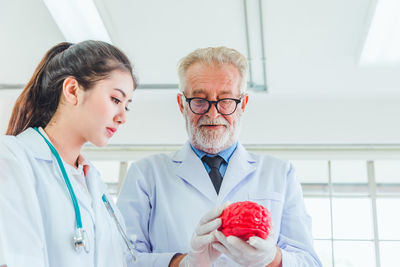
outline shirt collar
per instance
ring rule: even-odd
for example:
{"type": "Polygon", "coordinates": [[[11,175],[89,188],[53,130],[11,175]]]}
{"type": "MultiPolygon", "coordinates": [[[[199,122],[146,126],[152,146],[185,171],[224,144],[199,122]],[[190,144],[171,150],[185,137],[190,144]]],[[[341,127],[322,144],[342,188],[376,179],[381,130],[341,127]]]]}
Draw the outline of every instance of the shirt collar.
{"type": "Polygon", "coordinates": [[[90,166],[87,160],[86,160],[82,154],[79,154],[77,161],[78,165],[78,171],[83,171],[84,176],[86,177],[88,170],[89,172],[90,166]]]}
{"type": "Polygon", "coordinates": [[[229,160],[233,154],[237,147],[238,143],[239,142],[235,142],[235,143],[226,149],[216,154],[209,154],[203,151],[197,149],[190,143],[191,148],[200,159],[204,156],[206,155],[212,157],[216,156],[217,155],[223,158],[227,164],[229,161],[229,160]]]}

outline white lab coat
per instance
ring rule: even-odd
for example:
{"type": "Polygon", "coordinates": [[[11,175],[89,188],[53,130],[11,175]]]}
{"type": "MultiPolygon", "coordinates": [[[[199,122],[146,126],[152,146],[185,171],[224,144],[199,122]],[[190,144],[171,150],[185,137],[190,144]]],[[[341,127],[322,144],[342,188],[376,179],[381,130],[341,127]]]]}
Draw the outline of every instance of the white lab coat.
{"type": "MultiPolygon", "coordinates": [[[[73,246],[73,239],[76,227],[76,222],[74,208],[58,164],[44,140],[35,130],[29,128],[16,137],[4,136],[0,138],[0,230],[3,241],[6,261],[8,267],[23,267],[27,266],[44,267],[80,267],[125,266],[125,246],[114,221],[103,204],[101,197],[107,191],[97,170],[92,165],[86,176],[89,193],[83,192],[83,188],[78,185],[78,181],[69,175],[71,183],[77,198],[82,218],[83,227],[87,233],[90,246],[90,252],[76,252],[73,246]]],[[[118,216],[122,219],[115,206],[111,203],[118,216]]]]}
{"type": "MultiPolygon", "coordinates": [[[[188,142],[182,149],[172,154],[158,154],[141,160],[132,164],[122,187],[117,204],[125,219],[128,235],[137,234],[137,250],[140,254],[136,266],[167,266],[172,256],[177,252],[184,253],[188,252],[191,237],[201,217],[210,210],[228,201],[233,202],[248,200],[256,202],[266,207],[271,213],[277,239],[277,245],[282,249],[283,267],[303,266],[312,267],[322,266],[312,246],[311,220],[306,212],[302,196],[301,187],[295,176],[294,169],[290,163],[265,155],[257,155],[247,152],[240,143],[237,148],[231,156],[218,196],[202,162],[191,148],[188,142]]],[[[214,266],[238,266],[224,255],[215,262],[214,266]]]]}

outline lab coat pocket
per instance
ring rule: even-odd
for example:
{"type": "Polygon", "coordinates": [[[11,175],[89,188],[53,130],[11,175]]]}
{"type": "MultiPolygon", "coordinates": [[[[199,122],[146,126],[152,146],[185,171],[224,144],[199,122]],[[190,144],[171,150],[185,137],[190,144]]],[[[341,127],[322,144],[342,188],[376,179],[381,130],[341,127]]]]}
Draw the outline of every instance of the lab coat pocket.
{"type": "Polygon", "coordinates": [[[248,194],[248,198],[249,200],[257,203],[263,206],[269,210],[273,219],[276,219],[281,217],[283,201],[283,196],[281,193],[275,192],[252,192],[248,194]]]}

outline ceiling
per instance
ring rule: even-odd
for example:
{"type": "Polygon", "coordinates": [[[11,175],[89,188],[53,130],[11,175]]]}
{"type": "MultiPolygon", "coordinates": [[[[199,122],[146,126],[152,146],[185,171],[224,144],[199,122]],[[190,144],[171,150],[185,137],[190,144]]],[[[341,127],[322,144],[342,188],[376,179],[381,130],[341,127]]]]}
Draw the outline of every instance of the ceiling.
{"type": "MultiPolygon", "coordinates": [[[[400,83],[399,66],[368,68],[358,66],[358,60],[369,21],[370,0],[339,0],[331,1],[309,0],[262,0],[263,33],[266,59],[266,74],[269,95],[280,97],[376,97],[385,98],[400,97],[399,89],[400,83]]],[[[118,0],[94,0],[114,44],[121,48],[128,54],[134,65],[141,84],[177,84],[176,63],[183,56],[194,49],[199,47],[223,45],[235,48],[247,56],[245,18],[242,0],[167,0],[128,1],[118,0]]],[[[4,87],[23,84],[28,80],[34,68],[46,50],[56,43],[65,40],[42,0],[23,0],[13,1],[1,0],[0,21],[1,46],[0,53],[0,84],[4,87]]],[[[247,0],[249,22],[259,21],[258,0],[247,0]]],[[[261,36],[259,29],[255,30],[249,23],[250,47],[259,44],[261,36]]],[[[255,66],[252,71],[262,73],[261,64],[261,48],[251,55],[255,66]]],[[[260,84],[264,81],[255,81],[260,84]]]]}
{"type": "MultiPolygon", "coordinates": [[[[242,140],[248,143],[270,144],[321,143],[365,143],[400,143],[400,126],[392,122],[400,116],[400,71],[400,66],[380,67],[360,67],[358,61],[371,17],[371,6],[377,0],[333,0],[329,1],[313,0],[260,0],[262,8],[258,8],[259,0],[246,0],[249,38],[254,83],[263,85],[262,50],[260,44],[264,43],[264,52],[266,56],[266,74],[268,93],[251,92],[251,103],[247,109],[242,140]],[[261,10],[263,23],[261,32],[259,10],[261,10]]],[[[141,85],[153,85],[157,87],[177,84],[176,65],[178,60],[191,51],[199,47],[224,45],[237,49],[248,57],[244,5],[243,0],[145,0],[94,0],[113,43],[127,53],[133,63],[141,85]]],[[[43,55],[52,45],[65,40],[42,0],[0,0],[0,133],[5,131],[14,102],[21,90],[11,89],[23,87],[43,55]]],[[[113,142],[118,143],[182,143],[186,139],[184,125],[176,105],[176,90],[164,89],[138,89],[135,95],[129,122],[113,142]],[[158,134],[160,127],[165,130],[162,135],[158,134]]]]}

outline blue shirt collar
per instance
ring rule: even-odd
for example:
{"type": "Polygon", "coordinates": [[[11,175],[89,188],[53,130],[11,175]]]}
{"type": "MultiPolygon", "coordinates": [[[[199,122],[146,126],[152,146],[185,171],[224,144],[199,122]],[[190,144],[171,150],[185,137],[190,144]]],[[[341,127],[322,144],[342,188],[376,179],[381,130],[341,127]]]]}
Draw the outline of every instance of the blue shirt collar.
{"type": "MultiPolygon", "coordinates": [[[[235,142],[235,143],[226,149],[222,151],[217,154],[218,155],[224,159],[227,164],[237,147],[238,143],[239,142],[235,142]]],[[[203,151],[197,149],[191,144],[190,143],[191,148],[200,159],[205,155],[212,157],[217,156],[214,154],[209,154],[203,151]]]]}

